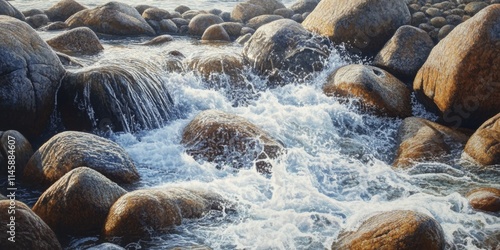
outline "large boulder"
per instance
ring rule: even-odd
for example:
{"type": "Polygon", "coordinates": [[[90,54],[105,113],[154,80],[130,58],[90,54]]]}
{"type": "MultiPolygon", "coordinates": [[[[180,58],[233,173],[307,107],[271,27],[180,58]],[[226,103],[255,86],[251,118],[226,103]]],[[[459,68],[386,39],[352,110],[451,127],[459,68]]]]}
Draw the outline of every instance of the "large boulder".
{"type": "Polygon", "coordinates": [[[72,29],[64,33],[50,39],[46,41],[52,48],[60,52],[72,55],[75,54],[88,55],[92,55],[96,54],[100,52],[104,49],[97,36],[92,30],[86,27],[80,27],[78,28],[72,29]]]}
{"type": "Polygon", "coordinates": [[[7,39],[0,39],[0,126],[0,130],[16,129],[29,138],[40,135],[47,125],[55,106],[55,95],[61,79],[65,73],[64,69],[56,54],[52,50],[36,33],[28,24],[8,16],[0,16],[0,34],[7,39]]]}
{"type": "Polygon", "coordinates": [[[255,163],[258,171],[265,173],[271,172],[271,165],[267,160],[277,158],[284,150],[282,144],[274,139],[261,129],[240,116],[230,114],[215,110],[208,110],[202,112],[195,117],[184,129],[181,143],[185,145],[187,149],[187,153],[191,155],[196,159],[201,159],[220,164],[226,164],[236,168],[247,167],[251,166],[255,163]]]}
{"type": "Polygon", "coordinates": [[[222,197],[215,193],[203,192],[181,188],[154,188],[156,189],[139,190],[126,194],[117,200],[111,208],[104,227],[104,237],[109,238],[121,237],[123,241],[134,241],[142,238],[144,239],[164,231],[181,224],[183,218],[199,218],[211,210],[221,210],[224,205],[224,201],[222,197]]]}
{"type": "Polygon", "coordinates": [[[333,42],[338,44],[345,43],[349,44],[355,49],[368,54],[376,54],[392,36],[399,27],[410,23],[411,17],[409,10],[404,1],[396,0],[388,0],[384,1],[376,0],[352,0],[348,1],[338,0],[323,0],[318,5],[307,17],[302,24],[306,29],[330,38],[333,42]]]}
{"type": "Polygon", "coordinates": [[[158,72],[164,72],[156,65],[137,60],[131,60],[120,64],[116,62],[103,63],[97,67],[85,68],[76,72],[68,72],[62,81],[58,94],[57,100],[62,120],[67,129],[82,131],[91,131],[95,130],[106,131],[110,130],[131,132],[140,130],[157,128],[163,125],[170,119],[173,105],[173,101],[169,94],[164,77],[158,72]]]}
{"type": "Polygon", "coordinates": [[[11,200],[0,200],[0,222],[3,228],[2,233],[3,234],[0,238],[0,245],[2,249],[17,250],[35,249],[46,250],[60,250],[62,248],[56,236],[49,226],[28,207],[22,202],[11,200]],[[12,231],[9,223],[14,223],[12,231]],[[11,217],[15,217],[15,221],[11,221],[11,217]],[[9,238],[15,236],[12,242],[9,238]],[[15,213],[9,211],[15,211],[15,213]]]}
{"type": "Polygon", "coordinates": [[[25,16],[18,10],[7,1],[5,0],[0,0],[0,15],[4,15],[13,17],[23,21],[25,20],[25,16]]]}
{"type": "Polygon", "coordinates": [[[458,26],[434,47],[427,60],[418,73],[414,81],[414,89],[419,99],[429,108],[438,112],[446,123],[455,127],[477,128],[488,119],[500,112],[500,16],[500,4],[494,4],[484,9],[473,17],[458,26]]]}
{"type": "Polygon", "coordinates": [[[306,30],[299,24],[289,19],[282,19],[266,24],[259,28],[244,46],[243,51],[244,58],[260,73],[266,75],[274,75],[281,70],[283,72],[288,72],[302,76],[315,71],[323,69],[323,61],[329,56],[328,47],[328,42],[316,37],[311,33],[306,30]]]}
{"type": "Polygon", "coordinates": [[[446,242],[442,227],[436,220],[431,217],[421,213],[404,210],[395,210],[397,211],[384,212],[373,216],[368,219],[354,232],[342,232],[338,240],[332,244],[332,250],[337,249],[362,249],[366,250],[385,249],[412,250],[416,249],[437,250],[444,250],[446,242]]]}
{"type": "Polygon", "coordinates": [[[474,209],[491,212],[500,212],[500,189],[496,188],[490,188],[484,187],[482,188],[477,188],[470,191],[466,196],[470,204],[474,209]]]}
{"type": "Polygon", "coordinates": [[[358,65],[353,64],[339,68],[328,77],[327,82],[323,87],[323,92],[328,96],[333,96],[345,98],[358,98],[361,109],[367,111],[371,111],[378,115],[394,117],[407,117],[411,115],[411,99],[409,89],[398,79],[389,73],[381,69],[372,66],[358,65]]]}
{"type": "Polygon", "coordinates": [[[413,117],[409,117],[404,120],[399,129],[397,143],[399,146],[393,164],[394,167],[401,168],[408,168],[419,162],[432,161],[447,163],[451,160],[450,155],[452,151],[462,150],[469,137],[460,132],[442,125],[421,118],[413,117]]]}
{"type": "Polygon", "coordinates": [[[24,170],[23,179],[26,183],[34,184],[51,185],[71,170],[82,166],[86,166],[95,170],[112,180],[119,183],[131,183],[139,179],[139,175],[131,158],[119,145],[107,139],[92,134],[80,132],[67,131],[57,134],[39,148],[31,158],[24,170]]]}
{"type": "Polygon", "coordinates": [[[244,82],[244,78],[243,73],[244,69],[243,58],[239,55],[232,53],[218,53],[209,55],[205,54],[193,57],[188,64],[188,68],[202,76],[204,80],[208,82],[211,87],[219,87],[218,84],[225,81],[220,81],[228,79],[231,86],[237,86],[241,87],[244,82]]]}
{"type": "Polygon", "coordinates": [[[33,207],[33,211],[56,232],[80,235],[99,232],[103,227],[110,208],[119,197],[123,196],[126,192],[125,190],[96,171],[86,167],[79,167],[67,173],[45,191],[40,197],[33,207]]]}
{"type": "Polygon", "coordinates": [[[464,151],[462,155],[462,159],[467,160],[479,165],[483,166],[500,164],[500,113],[490,119],[483,124],[477,130],[470,138],[467,142],[464,151]]]}
{"type": "Polygon", "coordinates": [[[386,43],[382,49],[376,56],[373,62],[373,65],[384,69],[398,77],[413,80],[418,71],[425,62],[433,47],[434,47],[434,43],[428,34],[424,30],[407,25],[400,27],[392,38],[386,43]]]}
{"type": "Polygon", "coordinates": [[[219,16],[211,14],[199,14],[194,17],[189,23],[189,33],[193,35],[197,35],[199,36],[203,35],[203,34],[207,28],[215,24],[219,24],[224,22],[219,16]]]}
{"type": "Polygon", "coordinates": [[[16,173],[22,173],[26,165],[33,154],[33,150],[31,144],[22,134],[14,130],[4,131],[0,131],[0,173],[4,175],[12,175],[16,176],[16,173]],[[12,168],[13,162],[15,167],[16,168],[12,168]]]}
{"type": "Polygon", "coordinates": [[[127,36],[132,35],[155,35],[155,30],[150,26],[136,9],[126,4],[117,2],[110,2],[106,4],[92,9],[82,10],[68,18],[66,22],[70,28],[74,28],[84,26],[88,27],[98,33],[113,35],[127,36]]]}
{"type": "Polygon", "coordinates": [[[61,0],[51,7],[45,11],[45,13],[49,18],[52,22],[59,21],[66,21],[69,17],[78,12],[87,9],[87,8],[74,0],[61,0]]]}

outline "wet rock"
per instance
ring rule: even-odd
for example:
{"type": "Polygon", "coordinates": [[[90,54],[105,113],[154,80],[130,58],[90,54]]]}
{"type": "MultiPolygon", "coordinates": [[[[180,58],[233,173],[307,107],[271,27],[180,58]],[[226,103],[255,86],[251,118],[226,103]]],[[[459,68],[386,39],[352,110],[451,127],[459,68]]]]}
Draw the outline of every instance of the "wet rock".
{"type": "Polygon", "coordinates": [[[27,17],[39,14],[45,14],[45,12],[39,9],[29,9],[31,10],[23,11],[22,14],[26,17],[27,17]]]}
{"type": "Polygon", "coordinates": [[[467,143],[464,150],[462,157],[465,160],[467,160],[479,165],[483,166],[500,164],[500,113],[499,113],[481,125],[471,137],[467,143]]]}
{"type": "Polygon", "coordinates": [[[283,17],[278,15],[260,15],[262,16],[258,16],[251,19],[247,22],[247,26],[251,28],[256,30],[260,27],[264,25],[272,22],[278,20],[283,19],[283,17]]]}
{"type": "MultiPolygon", "coordinates": [[[[233,53],[219,53],[212,55],[203,55],[194,57],[188,64],[188,68],[193,71],[199,74],[209,83],[210,87],[219,87],[215,86],[220,83],[222,79],[228,79],[231,86],[239,86],[244,83],[243,71],[244,69],[243,58],[240,56],[233,53]]],[[[219,86],[222,87],[228,87],[226,86],[219,86]]]]}
{"type": "Polygon", "coordinates": [[[84,26],[88,27],[98,33],[113,35],[127,36],[132,35],[155,35],[154,31],[148,24],[135,8],[123,3],[115,2],[110,2],[106,4],[92,9],[83,10],[69,17],[66,22],[70,28],[74,28],[84,26]]]}
{"type": "Polygon", "coordinates": [[[13,17],[23,21],[25,20],[25,16],[18,10],[7,1],[5,0],[0,0],[0,15],[4,15],[13,17]]]}
{"type": "Polygon", "coordinates": [[[183,218],[199,218],[211,210],[218,210],[222,209],[224,203],[223,198],[216,194],[212,193],[196,191],[180,188],[154,188],[156,189],[139,190],[126,194],[116,201],[111,208],[104,227],[104,237],[109,238],[120,237],[124,241],[134,241],[138,239],[146,239],[158,233],[164,232],[173,227],[181,224],[183,218]]]}
{"type": "Polygon", "coordinates": [[[139,13],[141,15],[143,14],[145,10],[151,8],[155,8],[154,6],[148,5],[141,5],[143,4],[135,6],[135,8],[139,13]]]}
{"type": "Polygon", "coordinates": [[[432,18],[434,17],[438,17],[443,15],[442,9],[441,11],[440,9],[431,7],[426,10],[425,9],[425,14],[432,18]]]}
{"type": "Polygon", "coordinates": [[[54,22],[49,24],[46,26],[41,28],[41,30],[48,31],[54,31],[68,29],[68,25],[64,22],[58,21],[59,22],[54,22]]]}
{"type": "Polygon", "coordinates": [[[160,21],[164,19],[168,19],[172,17],[171,16],[169,12],[165,10],[153,7],[154,8],[149,8],[145,10],[142,14],[142,17],[146,20],[151,20],[160,21]]]}
{"type": "Polygon", "coordinates": [[[250,34],[254,34],[255,33],[255,29],[254,29],[247,27],[243,27],[241,30],[240,35],[250,34]]]}
{"type": "Polygon", "coordinates": [[[2,212],[0,214],[0,222],[4,228],[4,236],[0,237],[0,245],[2,249],[19,250],[33,249],[48,250],[60,250],[62,248],[56,236],[49,226],[23,203],[18,201],[12,201],[12,205],[16,206],[15,213],[15,242],[9,241],[8,238],[12,236],[6,231],[11,229],[7,226],[10,222],[10,215],[8,212],[11,205],[11,200],[0,200],[0,208],[2,212]]]}
{"type": "Polygon", "coordinates": [[[491,212],[500,212],[500,189],[483,187],[484,188],[477,188],[469,192],[466,196],[470,204],[474,209],[491,212]]]}
{"type": "Polygon", "coordinates": [[[86,27],[82,27],[78,28],[72,29],[51,39],[47,40],[47,42],[53,49],[66,54],[73,55],[93,55],[98,53],[104,50],[104,48],[100,42],[96,34],[90,29],[86,27]]]}
{"type": "Polygon", "coordinates": [[[233,21],[231,19],[231,13],[227,12],[223,12],[220,14],[219,15],[224,21],[225,22],[229,22],[233,21]]]}
{"type": "Polygon", "coordinates": [[[117,199],[127,193],[125,190],[96,171],[86,167],[79,167],[72,170],[64,175],[44,192],[33,207],[33,211],[55,232],[78,235],[88,235],[100,231],[104,226],[106,218],[111,207],[117,199]]]}
{"type": "Polygon", "coordinates": [[[450,15],[446,17],[446,22],[452,25],[456,25],[455,26],[460,24],[461,22],[462,24],[462,17],[457,15],[450,15]]]}
{"type": "Polygon", "coordinates": [[[434,43],[427,33],[420,29],[407,25],[406,25],[399,28],[391,39],[386,43],[382,49],[376,56],[373,62],[373,65],[384,69],[402,79],[409,78],[413,79],[422,65],[424,64],[434,45],[434,43]]]}
{"type": "Polygon", "coordinates": [[[284,18],[290,18],[294,15],[294,11],[290,9],[286,8],[281,8],[283,9],[278,9],[273,12],[274,15],[278,15],[283,17],[284,18]]]}
{"type": "Polygon", "coordinates": [[[450,11],[452,15],[456,15],[461,16],[465,15],[465,11],[462,9],[461,9],[455,8],[457,9],[453,9],[450,11]]]}
{"type": "Polygon", "coordinates": [[[311,72],[323,69],[323,60],[328,57],[328,42],[316,37],[311,33],[306,30],[299,24],[294,21],[287,19],[282,19],[267,24],[259,28],[252,37],[245,45],[243,49],[244,58],[260,73],[266,75],[274,75],[282,73],[289,73],[304,76],[311,72]]]}
{"type": "Polygon", "coordinates": [[[174,18],[170,20],[175,23],[177,26],[179,28],[183,26],[185,26],[189,25],[189,21],[185,19],[181,18],[174,18]]]}
{"type": "Polygon", "coordinates": [[[186,152],[198,160],[205,160],[219,164],[226,164],[235,168],[248,167],[252,166],[254,162],[259,172],[267,173],[271,171],[271,165],[267,160],[276,158],[281,154],[284,149],[282,144],[278,142],[261,129],[256,126],[245,119],[241,117],[215,110],[209,110],[201,112],[184,129],[181,143],[187,147],[186,152]]]}
{"type": "Polygon", "coordinates": [[[354,232],[347,232],[341,233],[338,240],[332,244],[332,249],[380,249],[384,248],[388,249],[409,250],[418,249],[439,250],[444,249],[446,243],[442,227],[435,219],[424,214],[416,212],[403,210],[397,210],[395,211],[385,212],[372,216],[367,220],[354,232]]]}
{"type": "Polygon", "coordinates": [[[441,40],[445,38],[455,27],[454,25],[446,25],[442,27],[439,31],[438,35],[438,39],[441,40]]]}
{"type": "Polygon", "coordinates": [[[320,1],[321,0],[299,0],[293,4],[290,8],[291,9],[296,13],[300,13],[311,12],[313,11],[320,1]]]}
{"type": "Polygon", "coordinates": [[[14,173],[22,173],[26,165],[33,154],[33,150],[31,144],[22,134],[14,130],[4,131],[0,131],[0,170],[2,175],[10,175],[13,173],[7,170],[15,170],[13,175],[17,175],[14,173]],[[14,162],[15,169],[12,168],[12,162],[14,162]]]}
{"type": "Polygon", "coordinates": [[[250,40],[250,39],[252,35],[253,34],[248,34],[248,33],[244,35],[243,35],[236,39],[236,43],[243,45],[250,40]]]}
{"type": "Polygon", "coordinates": [[[49,21],[49,18],[44,14],[38,14],[26,18],[26,22],[33,28],[36,29],[43,26],[47,25],[49,21]]]}
{"type": "Polygon", "coordinates": [[[304,19],[301,14],[295,14],[290,18],[293,20],[299,23],[301,23],[304,19]]]}
{"type": "Polygon", "coordinates": [[[468,15],[473,16],[483,9],[489,6],[488,5],[488,4],[484,2],[470,2],[472,3],[468,3],[465,7],[464,10],[468,15]]]}
{"type": "Polygon", "coordinates": [[[163,61],[158,60],[161,65],[154,63],[131,59],[126,61],[103,62],[100,66],[88,68],[75,72],[68,72],[62,81],[57,98],[62,120],[67,129],[81,131],[124,131],[129,132],[157,128],[164,125],[171,117],[173,102],[162,75],[157,72],[164,72],[169,69],[163,65],[163,61]]]}
{"type": "Polygon", "coordinates": [[[62,0],[57,3],[44,12],[49,18],[52,21],[65,21],[71,16],[80,11],[88,9],[86,7],[80,4],[74,0],[62,0]]]}
{"type": "Polygon", "coordinates": [[[0,16],[0,33],[4,37],[9,37],[9,39],[0,39],[0,84],[0,122],[0,130],[8,130],[14,128],[29,138],[40,135],[48,123],[54,107],[56,90],[65,71],[56,55],[28,24],[8,16],[0,16]]]}
{"type": "Polygon", "coordinates": [[[456,127],[476,128],[486,120],[500,112],[500,48],[498,44],[500,40],[499,24],[500,20],[500,5],[491,5],[466,22],[458,26],[449,33],[447,37],[439,42],[430,54],[426,62],[419,71],[414,82],[414,89],[419,99],[429,108],[439,113],[446,124],[456,127]]]}
{"type": "Polygon", "coordinates": [[[107,139],[92,134],[80,132],[69,131],[57,134],[39,148],[31,158],[24,170],[23,179],[26,183],[34,184],[51,185],[73,169],[84,166],[94,169],[108,178],[119,183],[131,183],[139,180],[139,175],[131,158],[119,145],[107,139]]]}
{"type": "Polygon", "coordinates": [[[252,18],[256,17],[257,16],[263,15],[267,12],[266,11],[263,7],[245,2],[246,3],[240,3],[236,5],[233,9],[231,13],[231,18],[232,20],[240,22],[245,23],[252,18]]]}
{"type": "Polygon", "coordinates": [[[412,15],[412,19],[411,24],[414,26],[419,26],[421,24],[426,23],[428,22],[428,18],[426,16],[423,12],[417,12],[412,15]]]}
{"type": "Polygon", "coordinates": [[[272,14],[275,10],[283,8],[285,8],[285,5],[278,0],[248,0],[247,3],[256,5],[261,7],[265,10],[264,14],[272,14]]]}
{"type": "Polygon", "coordinates": [[[214,24],[207,28],[203,34],[201,40],[204,41],[231,41],[230,37],[226,31],[222,26],[218,24],[214,24]]]}
{"type": "Polygon", "coordinates": [[[462,150],[469,137],[460,132],[444,126],[421,118],[413,117],[409,117],[404,120],[399,129],[397,143],[399,147],[392,165],[398,168],[406,168],[411,167],[416,163],[434,161],[446,163],[450,160],[452,150],[462,150]]]}
{"type": "Polygon", "coordinates": [[[83,64],[78,61],[79,60],[75,58],[59,52],[56,53],[56,54],[63,65],[67,67],[75,67],[80,68],[84,66],[83,64]]]}
{"type": "Polygon", "coordinates": [[[180,13],[181,14],[182,14],[192,9],[190,9],[190,8],[184,5],[181,5],[177,7],[176,6],[175,11],[180,13]]]}
{"type": "Polygon", "coordinates": [[[241,30],[243,27],[244,26],[240,23],[234,22],[223,22],[225,23],[219,24],[223,27],[230,37],[237,37],[241,34],[241,30]]]}
{"type": "Polygon", "coordinates": [[[212,14],[202,14],[195,16],[189,23],[189,33],[193,35],[199,35],[199,36],[203,35],[203,34],[207,28],[214,24],[219,24],[224,22],[220,17],[212,14]]]}
{"type": "Polygon", "coordinates": [[[163,35],[156,37],[146,42],[140,44],[142,45],[149,46],[153,46],[162,45],[171,41],[173,41],[173,37],[169,35],[163,35]]]}
{"type": "Polygon", "coordinates": [[[383,1],[373,0],[355,0],[351,1],[329,0],[323,0],[318,5],[304,21],[302,24],[308,30],[330,38],[336,44],[345,43],[350,44],[355,50],[359,50],[364,53],[372,54],[376,54],[392,36],[400,26],[409,24],[411,20],[411,16],[408,9],[404,1],[394,0],[383,1]]]}
{"type": "Polygon", "coordinates": [[[159,22],[160,32],[161,33],[177,33],[179,30],[178,26],[171,20],[169,19],[165,19],[159,22]]]}
{"type": "Polygon", "coordinates": [[[198,15],[203,14],[207,14],[209,13],[205,11],[195,10],[191,10],[187,11],[182,14],[182,18],[187,19],[185,20],[190,20],[197,16],[198,15]]]}
{"type": "Polygon", "coordinates": [[[446,19],[443,17],[435,17],[431,19],[430,22],[434,27],[439,28],[440,28],[446,25],[447,23],[446,19]]]}
{"type": "Polygon", "coordinates": [[[328,96],[333,96],[345,98],[356,98],[360,99],[360,104],[361,109],[371,112],[372,110],[376,115],[395,117],[407,117],[411,115],[410,92],[404,84],[391,74],[381,69],[375,67],[362,65],[348,65],[338,69],[329,76],[327,82],[323,87],[323,92],[328,96]]]}

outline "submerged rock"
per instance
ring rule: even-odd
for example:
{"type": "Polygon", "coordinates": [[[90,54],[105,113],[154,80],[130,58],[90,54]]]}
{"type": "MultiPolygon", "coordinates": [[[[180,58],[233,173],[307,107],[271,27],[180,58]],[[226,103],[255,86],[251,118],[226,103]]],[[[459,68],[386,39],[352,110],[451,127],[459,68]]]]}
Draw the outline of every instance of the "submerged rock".
{"type": "Polygon", "coordinates": [[[65,72],[64,68],[54,52],[37,34],[28,24],[8,16],[0,16],[0,34],[10,39],[0,39],[0,84],[0,130],[8,130],[14,128],[29,138],[40,135],[47,125],[54,108],[56,91],[65,72]]]}
{"type": "Polygon", "coordinates": [[[400,26],[405,25],[410,23],[411,19],[410,13],[404,1],[396,0],[387,0],[383,1],[375,0],[352,0],[348,1],[336,0],[323,0],[318,5],[302,23],[306,29],[319,34],[330,38],[336,44],[347,43],[363,53],[376,54],[392,36],[400,26]]]}
{"type": "Polygon", "coordinates": [[[462,159],[473,162],[474,163],[483,166],[500,164],[500,113],[488,120],[480,126],[467,142],[464,151],[462,155],[462,159]]]}
{"type": "Polygon", "coordinates": [[[87,9],[86,7],[80,4],[74,0],[62,0],[57,3],[44,12],[49,18],[52,22],[57,21],[65,21],[71,16],[80,11],[87,9]]]}
{"type": "MultiPolygon", "coordinates": [[[[14,130],[4,131],[0,131],[0,173],[3,175],[10,175],[13,173],[7,170],[14,170],[14,173],[22,173],[26,165],[32,156],[33,154],[33,150],[31,144],[22,134],[14,130]],[[14,162],[15,169],[12,169],[12,162],[14,162]]],[[[14,176],[17,174],[13,174],[14,176]]]]}
{"type": "Polygon", "coordinates": [[[104,48],[100,42],[96,34],[90,29],[86,27],[81,27],[79,28],[72,29],[51,39],[47,40],[47,43],[54,49],[60,52],[68,54],[85,55],[93,55],[98,53],[104,50],[104,48]]]}
{"type": "Polygon", "coordinates": [[[57,134],[39,148],[32,157],[24,170],[23,181],[32,184],[51,185],[72,169],[84,166],[94,169],[108,178],[119,183],[131,183],[139,180],[139,175],[131,158],[119,145],[107,139],[92,134],[80,132],[68,131],[57,134]]]}
{"type": "Polygon", "coordinates": [[[27,206],[23,203],[18,201],[0,200],[0,208],[2,212],[0,214],[0,222],[4,229],[2,233],[4,234],[0,239],[0,245],[2,249],[17,250],[35,249],[46,250],[60,250],[62,248],[55,234],[45,222],[40,218],[27,206]],[[8,213],[11,205],[15,206],[15,223],[13,235],[8,232],[10,229],[9,223],[11,223],[10,217],[13,215],[8,213]],[[7,239],[12,236],[15,236],[13,239],[15,243],[7,239]]]}
{"type": "Polygon", "coordinates": [[[500,5],[496,4],[486,8],[472,18],[458,26],[436,45],[415,78],[413,87],[419,99],[429,108],[439,113],[442,117],[443,122],[456,127],[477,128],[488,119],[500,112],[500,45],[500,5]]]}
{"type": "Polygon", "coordinates": [[[143,35],[155,35],[155,30],[150,26],[136,9],[126,4],[117,2],[110,2],[106,4],[92,9],[82,10],[68,18],[66,22],[70,28],[74,28],[84,26],[88,27],[98,33],[113,35],[118,35],[125,36],[130,35],[134,36],[143,35]]]}
{"type": "Polygon", "coordinates": [[[220,164],[226,164],[236,168],[249,167],[255,162],[258,171],[265,173],[271,172],[272,165],[267,160],[277,158],[284,150],[283,145],[274,139],[261,129],[256,126],[245,119],[241,117],[215,110],[208,110],[202,112],[195,117],[184,129],[181,143],[186,146],[188,154],[192,155],[197,161],[201,159],[220,164]]]}
{"type": "Polygon", "coordinates": [[[354,232],[345,232],[341,233],[338,240],[332,244],[332,250],[339,249],[363,249],[367,250],[384,249],[413,250],[417,249],[436,250],[441,250],[445,248],[445,238],[443,230],[440,224],[433,218],[421,213],[404,210],[395,210],[397,211],[384,212],[373,216],[368,219],[354,232]]]}
{"type": "Polygon", "coordinates": [[[18,10],[7,1],[5,0],[0,0],[0,15],[4,15],[13,17],[23,21],[25,20],[25,16],[18,10]]]}
{"type": "Polygon", "coordinates": [[[160,35],[162,36],[158,36],[146,42],[140,44],[142,45],[151,46],[162,45],[166,43],[170,42],[174,40],[172,36],[168,35],[160,35]]]}
{"type": "Polygon", "coordinates": [[[358,98],[362,109],[368,111],[372,111],[378,115],[403,118],[411,115],[411,108],[410,91],[404,84],[391,74],[381,69],[375,67],[362,65],[348,65],[338,69],[329,76],[327,82],[323,87],[323,92],[328,96],[334,96],[346,98],[358,98]]]}
{"type": "MultiPolygon", "coordinates": [[[[198,73],[209,83],[210,87],[220,87],[216,85],[221,84],[222,79],[226,79],[229,80],[229,85],[236,87],[241,87],[244,82],[243,72],[244,68],[243,59],[240,55],[236,55],[232,53],[220,53],[216,54],[196,56],[189,61],[188,65],[189,69],[198,73]]],[[[222,87],[229,87],[227,86],[219,86],[222,87]]]]}
{"type": "Polygon", "coordinates": [[[56,232],[68,234],[87,235],[100,231],[104,226],[106,218],[111,207],[117,199],[125,194],[125,190],[96,171],[86,167],[79,167],[67,173],[44,192],[33,207],[33,211],[41,218],[56,232]]]}
{"type": "Polygon", "coordinates": [[[484,188],[477,188],[469,192],[466,196],[471,206],[475,209],[490,212],[500,212],[500,189],[483,187],[484,188]]]}

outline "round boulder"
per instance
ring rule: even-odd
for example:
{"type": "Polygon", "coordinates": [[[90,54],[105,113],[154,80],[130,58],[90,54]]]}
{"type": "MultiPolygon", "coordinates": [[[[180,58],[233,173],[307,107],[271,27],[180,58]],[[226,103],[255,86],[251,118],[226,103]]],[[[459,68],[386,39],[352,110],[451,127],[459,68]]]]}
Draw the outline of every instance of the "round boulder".
{"type": "Polygon", "coordinates": [[[256,5],[261,7],[265,10],[265,14],[272,14],[275,10],[285,8],[285,5],[279,0],[248,0],[247,3],[256,5]]]}
{"type": "Polygon", "coordinates": [[[469,3],[465,6],[464,11],[471,16],[473,16],[483,9],[487,7],[490,4],[483,2],[476,1],[474,2],[469,3]]]}
{"type": "Polygon", "coordinates": [[[281,19],[283,19],[283,17],[279,15],[261,15],[250,19],[247,23],[247,27],[249,27],[256,30],[260,27],[268,23],[281,19]]]}
{"type": "Polygon", "coordinates": [[[22,134],[17,131],[13,130],[9,130],[4,132],[0,131],[0,168],[1,174],[6,175],[16,175],[16,173],[22,173],[26,165],[32,156],[34,152],[30,143],[22,134]],[[14,163],[15,169],[12,168],[12,163],[14,163]],[[10,171],[14,170],[14,172],[10,171]]]}
{"type": "Polygon", "coordinates": [[[0,126],[0,130],[8,130],[14,128],[29,138],[40,135],[48,123],[55,106],[55,95],[61,79],[66,72],[54,51],[37,34],[28,24],[11,17],[1,15],[0,20],[0,34],[10,39],[0,39],[0,92],[0,126]]]}
{"type": "Polygon", "coordinates": [[[207,28],[204,32],[201,39],[203,41],[231,41],[229,34],[226,31],[220,24],[214,24],[207,28]]]}
{"type": "Polygon", "coordinates": [[[359,104],[363,110],[372,111],[378,115],[403,118],[411,115],[411,108],[410,91],[401,81],[389,73],[381,69],[375,67],[362,65],[348,65],[338,69],[329,76],[327,82],[323,87],[323,92],[328,96],[333,96],[345,98],[356,98],[360,99],[359,104]]]}
{"type": "Polygon", "coordinates": [[[486,8],[467,21],[459,25],[434,47],[426,61],[419,71],[413,83],[413,87],[419,100],[430,109],[439,113],[446,124],[456,127],[477,128],[488,119],[500,112],[500,45],[500,34],[499,30],[500,16],[500,5],[496,4],[486,8]]]}
{"type": "Polygon", "coordinates": [[[49,22],[49,18],[44,14],[37,14],[26,18],[26,22],[32,27],[35,29],[47,25],[49,22]]]}
{"type": "Polygon", "coordinates": [[[296,13],[300,13],[301,14],[307,12],[312,12],[316,7],[320,1],[321,0],[299,0],[295,2],[290,8],[292,10],[296,13]]]}
{"type": "Polygon", "coordinates": [[[145,20],[149,20],[160,21],[164,19],[168,19],[172,17],[171,16],[169,12],[165,10],[157,8],[147,8],[142,14],[142,15],[145,20]]]}
{"type": "Polygon", "coordinates": [[[25,20],[25,16],[18,10],[7,1],[5,0],[0,0],[0,15],[4,15],[13,17],[23,21],[25,20]]]}
{"type": "Polygon", "coordinates": [[[193,58],[188,64],[189,69],[198,73],[212,86],[209,87],[218,87],[214,86],[221,82],[221,78],[225,79],[229,78],[230,84],[233,86],[237,86],[242,87],[244,82],[244,78],[243,74],[244,66],[242,57],[233,53],[217,53],[217,54],[197,56],[193,58]]]}
{"type": "Polygon", "coordinates": [[[119,183],[131,183],[139,180],[139,175],[131,158],[118,144],[107,139],[92,134],[80,132],[68,131],[57,134],[39,148],[31,158],[24,170],[23,179],[26,183],[34,184],[51,185],[71,170],[82,166],[86,166],[95,170],[112,180],[119,183]]]}
{"type": "Polygon", "coordinates": [[[219,24],[224,22],[219,16],[211,14],[199,14],[194,17],[189,23],[189,33],[193,35],[197,35],[199,36],[203,35],[203,34],[207,28],[215,24],[219,24]]]}
{"type": "Polygon", "coordinates": [[[466,196],[470,204],[474,209],[491,212],[500,212],[500,189],[494,188],[489,188],[485,187],[483,188],[478,188],[470,191],[466,196]]]}
{"type": "Polygon", "coordinates": [[[87,9],[86,7],[80,4],[74,0],[62,0],[57,3],[44,12],[49,18],[52,22],[57,21],[66,21],[69,17],[78,12],[87,9]]]}
{"type": "Polygon", "coordinates": [[[263,7],[256,5],[244,2],[245,3],[240,3],[236,5],[233,9],[231,13],[231,19],[235,21],[244,23],[254,17],[266,14],[266,10],[263,7]]]}
{"type": "Polygon", "coordinates": [[[500,113],[488,120],[476,130],[476,131],[470,138],[465,147],[464,151],[462,155],[462,159],[470,161],[479,165],[484,166],[500,164],[500,113]]]}
{"type": "Polygon", "coordinates": [[[126,36],[131,35],[155,35],[155,30],[150,26],[136,9],[126,4],[117,2],[110,2],[106,4],[92,9],[82,10],[68,18],[66,22],[70,28],[74,28],[84,26],[88,27],[98,33],[126,36]]]}
{"type": "Polygon", "coordinates": [[[33,249],[48,250],[60,250],[62,248],[56,236],[49,226],[28,207],[24,203],[12,200],[0,200],[0,208],[2,212],[0,214],[0,222],[4,229],[2,233],[5,234],[0,239],[0,245],[2,249],[19,250],[33,249]],[[12,207],[15,207],[15,222],[14,230],[10,230],[9,222],[11,223],[10,217],[14,214],[8,214],[12,207]],[[9,240],[9,237],[14,237],[13,239],[15,242],[9,240]]]}
{"type": "Polygon", "coordinates": [[[234,22],[225,22],[221,24],[219,24],[223,27],[230,37],[238,37],[240,34],[243,27],[244,26],[240,23],[234,22]]]}
{"type": "Polygon", "coordinates": [[[97,36],[92,30],[86,27],[81,27],[79,28],[72,29],[62,34],[48,40],[47,39],[47,43],[54,49],[60,52],[72,55],[92,55],[96,54],[100,52],[104,49],[97,36]]]}
{"type": "Polygon", "coordinates": [[[106,218],[111,207],[117,199],[125,194],[125,190],[96,171],[86,167],[79,167],[67,173],[46,190],[40,197],[33,207],[33,211],[49,225],[54,232],[66,233],[79,235],[97,233],[103,228],[106,218]]]}

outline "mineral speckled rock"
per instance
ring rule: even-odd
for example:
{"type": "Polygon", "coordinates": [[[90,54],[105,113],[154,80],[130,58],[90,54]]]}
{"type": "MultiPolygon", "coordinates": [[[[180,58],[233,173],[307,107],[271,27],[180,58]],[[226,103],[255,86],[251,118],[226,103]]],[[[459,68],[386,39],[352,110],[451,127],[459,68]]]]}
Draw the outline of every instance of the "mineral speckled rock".
{"type": "Polygon", "coordinates": [[[466,196],[470,204],[474,209],[491,212],[500,212],[500,189],[496,188],[490,188],[484,187],[482,188],[477,188],[469,192],[466,196]]]}
{"type": "Polygon", "coordinates": [[[96,34],[90,29],[86,27],[81,27],[72,29],[51,39],[47,40],[47,42],[51,47],[60,52],[72,55],[74,54],[81,55],[93,55],[98,53],[104,50],[104,48],[100,42],[96,34]]]}
{"type": "Polygon", "coordinates": [[[74,0],[62,0],[57,3],[49,8],[49,9],[45,11],[45,13],[49,18],[52,22],[57,21],[66,21],[69,17],[78,12],[87,9],[87,8],[76,1],[74,0]]]}
{"type": "Polygon", "coordinates": [[[500,113],[488,120],[477,129],[475,133],[471,136],[466,145],[463,153],[461,158],[483,166],[500,164],[500,113]]]}

